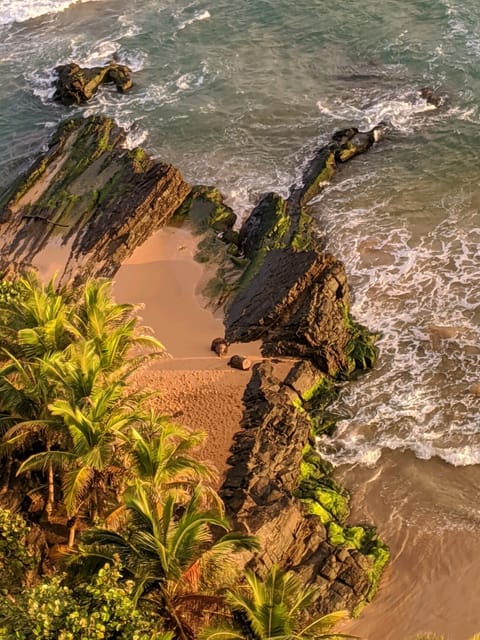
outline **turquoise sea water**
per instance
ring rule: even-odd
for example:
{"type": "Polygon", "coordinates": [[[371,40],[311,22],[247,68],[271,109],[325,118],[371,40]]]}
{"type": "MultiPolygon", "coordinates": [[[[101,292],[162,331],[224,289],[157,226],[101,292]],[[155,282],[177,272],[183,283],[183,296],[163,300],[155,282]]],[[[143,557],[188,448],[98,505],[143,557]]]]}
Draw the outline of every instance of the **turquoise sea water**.
{"type": "MultiPolygon", "coordinates": [[[[240,216],[245,216],[263,191],[273,190],[286,194],[309,154],[338,128],[351,124],[365,129],[383,120],[390,126],[386,141],[348,165],[312,206],[327,247],[347,264],[356,318],[380,333],[381,358],[375,371],[345,388],[334,410],[341,419],[335,443],[319,443],[336,464],[376,470],[395,452],[406,452],[407,459],[440,461],[449,467],[476,467],[480,462],[480,327],[480,198],[478,157],[480,146],[480,3],[476,0],[337,0],[242,0],[102,0],[72,3],[67,0],[0,0],[0,188],[19,172],[48,137],[57,123],[67,116],[103,112],[130,129],[130,145],[141,144],[154,156],[177,165],[190,182],[217,184],[240,216]],[[87,106],[69,109],[51,103],[52,68],[72,59],[87,66],[106,62],[114,55],[134,70],[134,89],[123,97],[107,87],[87,106]],[[448,98],[438,111],[421,99],[418,89],[430,85],[448,98]]],[[[444,527],[477,531],[476,483],[471,484],[470,507],[460,525],[455,511],[446,499],[444,527]]]]}

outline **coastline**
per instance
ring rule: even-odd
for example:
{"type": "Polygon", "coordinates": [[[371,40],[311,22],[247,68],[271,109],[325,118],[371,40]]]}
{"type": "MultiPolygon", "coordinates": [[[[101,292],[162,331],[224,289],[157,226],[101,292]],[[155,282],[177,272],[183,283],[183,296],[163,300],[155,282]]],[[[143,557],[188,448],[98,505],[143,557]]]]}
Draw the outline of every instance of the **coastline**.
{"type": "MultiPolygon", "coordinates": [[[[352,492],[351,522],[374,522],[383,538],[391,545],[392,561],[386,569],[378,594],[359,617],[345,624],[342,631],[373,640],[404,640],[422,631],[469,636],[478,630],[472,605],[476,589],[469,590],[471,598],[460,595],[458,576],[467,584],[480,587],[480,545],[473,530],[445,530],[432,519],[436,508],[436,488],[445,482],[457,487],[460,506],[462,497],[462,480],[458,480],[458,470],[439,460],[421,461],[410,453],[387,452],[374,468],[353,466],[339,468],[334,475],[352,492]],[[422,531],[408,520],[415,509],[424,509],[426,527],[422,531]],[[426,585],[425,576],[432,577],[426,585]],[[415,579],[419,572],[422,580],[415,579]]],[[[164,343],[171,357],[159,361],[136,377],[134,382],[161,391],[156,407],[187,427],[208,433],[199,454],[218,468],[220,485],[225,474],[233,436],[240,428],[243,410],[242,398],[250,373],[231,369],[227,364],[228,358],[219,358],[209,350],[211,338],[224,334],[222,320],[205,308],[200,289],[207,276],[204,266],[195,261],[196,238],[188,228],[164,227],[139,248],[119,271],[115,279],[115,290],[118,300],[144,302],[145,306],[141,312],[144,321],[164,343]],[[141,272],[147,273],[147,277],[138,277],[141,272]]],[[[261,360],[257,343],[232,346],[254,360],[261,360]]],[[[467,484],[479,479],[480,469],[460,469],[467,484]]]]}
{"type": "Polygon", "coordinates": [[[337,469],[335,476],[352,493],[351,518],[357,521],[362,518],[375,522],[380,534],[390,546],[391,560],[385,571],[379,591],[373,601],[358,618],[343,625],[343,632],[374,640],[407,640],[422,632],[435,633],[442,637],[463,640],[478,632],[477,594],[480,587],[480,541],[478,537],[479,512],[476,502],[477,488],[480,482],[480,465],[455,467],[438,458],[423,460],[417,458],[410,451],[386,451],[373,467],[345,466],[337,469]]]}

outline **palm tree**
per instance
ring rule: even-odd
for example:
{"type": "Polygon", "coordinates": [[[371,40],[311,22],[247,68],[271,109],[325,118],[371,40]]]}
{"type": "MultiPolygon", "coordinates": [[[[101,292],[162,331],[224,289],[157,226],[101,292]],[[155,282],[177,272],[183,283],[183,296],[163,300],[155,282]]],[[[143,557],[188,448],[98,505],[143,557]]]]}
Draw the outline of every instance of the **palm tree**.
{"type": "MultiPolygon", "coordinates": [[[[206,434],[202,432],[193,432],[186,428],[172,422],[169,417],[150,411],[141,420],[136,427],[131,428],[127,434],[126,445],[129,469],[134,482],[149,488],[159,500],[175,491],[175,501],[189,499],[193,488],[203,481],[211,482],[216,479],[218,472],[212,465],[198,460],[194,451],[204,439],[206,434]]],[[[214,504],[221,504],[217,495],[214,504]]],[[[208,494],[213,495],[213,490],[209,489],[208,494]]]]}
{"type": "Polygon", "coordinates": [[[96,482],[108,466],[101,462],[91,464],[86,460],[88,447],[94,448],[103,439],[110,439],[104,429],[113,422],[108,420],[100,428],[98,411],[106,402],[110,408],[115,404],[115,420],[119,419],[117,402],[123,392],[124,414],[140,396],[128,399],[125,390],[128,376],[149,357],[165,353],[163,346],[151,336],[138,334],[134,306],[116,304],[110,296],[110,284],[106,281],[90,281],[83,288],[80,301],[75,301],[72,293],[64,289],[57,291],[53,280],[44,286],[35,274],[28,273],[17,281],[18,295],[7,305],[2,305],[0,316],[0,388],[0,433],[3,437],[0,453],[12,460],[12,451],[28,451],[34,441],[45,450],[28,458],[21,467],[21,472],[40,468],[47,472],[48,482],[47,516],[51,513],[54,500],[54,468],[61,472],[69,469],[62,482],[66,492],[67,512],[75,518],[83,496],[95,482],[85,479],[95,471],[96,482]],[[78,426],[74,422],[91,423],[91,429],[85,427],[83,446],[78,445],[78,426]],[[92,442],[87,444],[87,431],[92,442]],[[77,407],[83,417],[75,414],[77,407]]]}
{"type": "Polygon", "coordinates": [[[65,288],[57,291],[53,279],[46,286],[41,282],[35,272],[31,271],[16,280],[15,285],[18,294],[7,305],[3,306],[0,318],[0,339],[4,349],[22,357],[27,357],[31,359],[56,351],[62,351],[74,338],[77,334],[77,330],[73,323],[73,319],[75,308],[69,300],[69,296],[65,288]]]}
{"type": "Polygon", "coordinates": [[[89,280],[84,286],[82,296],[76,314],[75,324],[83,338],[93,342],[96,352],[101,360],[101,367],[104,372],[122,372],[124,376],[135,370],[149,358],[165,355],[165,348],[157,339],[138,330],[138,317],[136,313],[139,307],[131,304],[119,304],[113,301],[111,290],[111,282],[107,280],[89,280]]]}
{"type": "Polygon", "coordinates": [[[125,502],[129,515],[129,526],[124,534],[99,528],[85,532],[83,539],[87,546],[82,547],[72,562],[71,567],[90,572],[99,565],[118,556],[129,577],[135,582],[134,596],[136,601],[147,601],[164,620],[167,627],[175,632],[176,637],[182,640],[192,640],[194,636],[193,625],[198,624],[198,620],[192,620],[188,613],[199,602],[221,604],[223,600],[216,592],[221,581],[218,577],[234,567],[233,553],[240,550],[258,550],[258,543],[254,538],[231,532],[229,525],[223,516],[213,511],[201,511],[201,488],[195,489],[189,501],[183,506],[175,502],[173,495],[169,495],[164,502],[158,502],[144,486],[138,485],[125,502]],[[214,531],[227,533],[214,537],[214,531]]]}
{"type": "Polygon", "coordinates": [[[236,590],[229,590],[225,596],[225,600],[231,611],[232,624],[227,627],[204,629],[200,635],[201,640],[268,640],[274,638],[280,640],[309,640],[315,638],[333,639],[338,638],[353,638],[354,636],[330,632],[333,626],[348,616],[347,611],[340,611],[306,621],[306,610],[314,599],[317,591],[314,587],[304,587],[294,573],[283,570],[274,564],[263,581],[251,571],[246,572],[246,585],[236,590]]]}
{"type": "Polygon", "coordinates": [[[63,499],[70,522],[69,547],[73,546],[78,517],[84,505],[89,508],[91,519],[95,520],[100,515],[102,495],[105,495],[107,478],[118,469],[119,451],[123,445],[123,432],[136,419],[136,415],[124,409],[122,402],[122,386],[113,384],[108,387],[97,387],[93,386],[87,399],[81,406],[59,399],[49,405],[51,416],[60,418],[68,435],[69,446],[62,450],[49,450],[33,454],[21,464],[18,473],[51,467],[62,470],[62,479],[63,499]]]}
{"type": "MultiPolygon", "coordinates": [[[[42,443],[47,452],[66,440],[62,422],[53,418],[49,408],[50,399],[58,394],[58,384],[48,375],[52,366],[61,366],[61,354],[54,352],[32,360],[20,360],[9,353],[10,359],[0,370],[0,410],[4,417],[0,420],[3,436],[0,448],[0,457],[7,459],[7,465],[13,463],[12,455],[16,452],[28,451],[33,445],[42,443]]],[[[45,510],[48,519],[51,514],[54,502],[54,479],[53,468],[50,463],[46,468],[48,489],[45,510]]]]}

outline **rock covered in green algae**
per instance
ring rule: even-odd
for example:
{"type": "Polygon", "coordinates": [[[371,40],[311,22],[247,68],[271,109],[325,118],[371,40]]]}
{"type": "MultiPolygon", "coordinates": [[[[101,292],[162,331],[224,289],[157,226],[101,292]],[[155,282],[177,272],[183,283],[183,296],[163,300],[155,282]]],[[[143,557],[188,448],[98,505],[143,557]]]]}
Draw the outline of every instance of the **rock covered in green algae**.
{"type": "Polygon", "coordinates": [[[108,83],[114,83],[119,91],[123,93],[130,89],[133,85],[131,77],[131,71],[127,66],[118,64],[113,61],[103,67],[83,68],[75,63],[70,63],[56,67],[55,71],[58,75],[54,100],[62,103],[68,106],[74,104],[79,104],[88,101],[96,92],[101,84],[108,83]]]}
{"type": "Polygon", "coordinates": [[[247,387],[243,400],[245,408],[241,431],[235,434],[230,466],[220,492],[230,519],[235,525],[260,539],[263,553],[249,558],[249,566],[262,575],[274,563],[295,571],[306,581],[318,587],[317,597],[312,606],[312,612],[323,614],[339,609],[356,610],[372,597],[383,567],[388,558],[388,552],[373,529],[360,526],[348,527],[344,522],[349,510],[347,493],[333,481],[329,464],[324,463],[312,447],[311,421],[304,398],[311,400],[316,393],[335,393],[332,383],[325,385],[325,377],[307,361],[294,363],[286,376],[281,366],[266,362],[254,366],[252,378],[247,387]]]}
{"type": "Polygon", "coordinates": [[[61,280],[66,281],[100,276],[111,277],[127,257],[155,231],[168,221],[189,194],[190,188],[176,168],[170,165],[154,161],[140,148],[129,150],[125,148],[126,132],[115,124],[113,120],[102,116],[94,116],[87,118],[70,119],[61,124],[49,143],[48,150],[38,158],[26,173],[18,178],[0,197],[0,269],[6,269],[9,264],[29,265],[37,253],[54,241],[66,246],[66,265],[61,280]]]}

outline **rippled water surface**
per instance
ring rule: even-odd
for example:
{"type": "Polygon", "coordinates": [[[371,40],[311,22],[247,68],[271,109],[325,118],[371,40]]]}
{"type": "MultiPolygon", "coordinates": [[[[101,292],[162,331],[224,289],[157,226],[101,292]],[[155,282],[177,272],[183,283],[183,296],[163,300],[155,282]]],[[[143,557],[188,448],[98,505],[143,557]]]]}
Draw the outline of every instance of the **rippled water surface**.
{"type": "MultiPolygon", "coordinates": [[[[364,129],[384,120],[389,125],[388,137],[372,151],[348,164],[311,207],[328,248],[346,263],[352,290],[354,315],[380,334],[381,357],[375,371],[344,387],[334,410],[341,419],[335,442],[319,443],[355,489],[362,474],[371,474],[372,487],[390,486],[392,497],[404,485],[403,470],[415,467],[423,496],[438,502],[439,519],[469,534],[477,527],[477,465],[480,461],[480,286],[479,282],[480,200],[478,159],[480,144],[480,4],[475,0],[396,0],[328,3],[323,0],[249,0],[233,3],[222,0],[98,0],[90,3],[61,0],[0,0],[0,186],[6,186],[46,141],[57,123],[67,116],[105,113],[129,129],[129,144],[142,144],[156,157],[177,165],[190,182],[217,184],[240,216],[246,215],[262,191],[273,190],[286,194],[309,154],[337,128],[352,124],[364,129]],[[87,106],[67,108],[51,103],[54,66],[74,60],[87,66],[107,62],[113,57],[133,68],[135,87],[125,96],[105,87],[87,106]],[[429,85],[446,97],[444,106],[435,110],[420,97],[419,89],[429,85]],[[455,478],[465,480],[465,513],[459,518],[457,492],[447,490],[455,478]],[[436,477],[445,479],[445,496],[426,488],[435,464],[436,477]],[[398,467],[389,463],[392,455],[405,462],[398,467]]],[[[402,548],[403,527],[392,525],[392,514],[370,510],[397,550],[402,548]]],[[[407,510],[410,527],[429,528],[429,519],[421,518],[413,504],[407,510]]],[[[433,566],[423,571],[420,585],[441,574],[431,553],[433,566]]],[[[368,494],[371,505],[381,499],[377,490],[368,494]]],[[[404,572],[396,585],[409,584],[404,572]]],[[[448,562],[442,576],[455,571],[448,562]]],[[[384,589],[395,592],[393,578],[384,589]]],[[[398,637],[407,629],[398,621],[398,637]]]]}

